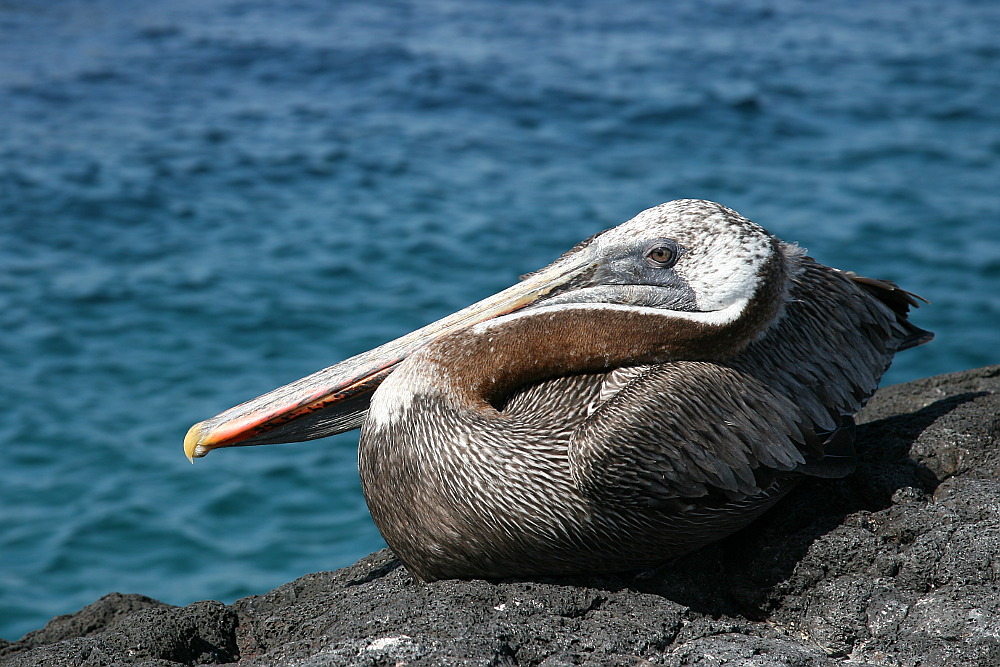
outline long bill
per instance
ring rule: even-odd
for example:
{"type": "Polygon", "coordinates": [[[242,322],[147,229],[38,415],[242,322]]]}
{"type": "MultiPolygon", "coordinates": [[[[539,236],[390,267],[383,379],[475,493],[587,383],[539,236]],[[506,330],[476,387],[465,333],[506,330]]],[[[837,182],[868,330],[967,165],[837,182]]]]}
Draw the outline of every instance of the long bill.
{"type": "Polygon", "coordinates": [[[587,271],[589,264],[579,255],[565,257],[507,289],[386,344],[360,354],[246,402],[192,426],[185,437],[184,450],[191,462],[216,448],[292,442],[328,436],[361,427],[364,420],[372,393],[400,362],[417,349],[442,336],[529,306],[587,271]]]}

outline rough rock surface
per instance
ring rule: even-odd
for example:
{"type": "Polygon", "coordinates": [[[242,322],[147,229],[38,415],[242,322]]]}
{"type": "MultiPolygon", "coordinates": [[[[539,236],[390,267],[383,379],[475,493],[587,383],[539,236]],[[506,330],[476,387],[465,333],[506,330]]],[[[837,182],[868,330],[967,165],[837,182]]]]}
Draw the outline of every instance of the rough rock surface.
{"type": "Polygon", "coordinates": [[[859,434],[860,464],[856,473],[843,481],[808,481],[748,530],[652,572],[626,577],[594,577],[583,580],[514,582],[456,581],[416,584],[387,551],[374,554],[346,569],[308,575],[265,594],[242,599],[231,605],[203,601],[181,608],[136,595],[111,594],[72,615],[60,617],[16,642],[0,642],[0,663],[7,665],[135,665],[160,666],[239,663],[245,665],[689,665],[706,666],[833,665],[1000,665],[1000,365],[917,381],[881,390],[861,415],[859,434]]]}

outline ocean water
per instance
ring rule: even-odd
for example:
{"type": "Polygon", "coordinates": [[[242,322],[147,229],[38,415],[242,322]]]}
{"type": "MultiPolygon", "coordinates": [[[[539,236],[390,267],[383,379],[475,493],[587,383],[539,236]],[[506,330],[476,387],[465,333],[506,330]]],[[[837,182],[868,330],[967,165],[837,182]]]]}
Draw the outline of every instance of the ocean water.
{"type": "Polygon", "coordinates": [[[993,2],[918,0],[902,3],[713,0],[526,2],[296,0],[289,2],[150,0],[142,3],[9,0],[0,4],[0,498],[0,636],[12,639],[111,591],[143,593],[175,604],[256,594],[310,571],[337,568],[383,545],[364,505],[357,478],[355,433],[303,444],[221,451],[191,467],[180,448],[189,424],[410,330],[510,284],[587,236],[662,201],[690,196],[724,202],[829,264],[896,281],[934,302],[914,313],[915,322],[939,334],[932,344],[899,356],[886,384],[1000,361],[1000,6],[993,2]]]}

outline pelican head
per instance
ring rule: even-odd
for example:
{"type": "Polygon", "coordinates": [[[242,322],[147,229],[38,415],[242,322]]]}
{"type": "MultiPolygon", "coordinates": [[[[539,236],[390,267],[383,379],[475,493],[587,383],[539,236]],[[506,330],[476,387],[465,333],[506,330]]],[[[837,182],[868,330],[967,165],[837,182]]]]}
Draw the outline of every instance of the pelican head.
{"type": "MultiPolygon", "coordinates": [[[[785,297],[784,278],[798,252],[728,207],[702,200],[675,200],[644,211],[628,221],[584,240],[548,266],[523,277],[519,283],[425,327],[235,407],[192,427],[185,440],[185,452],[192,460],[218,448],[300,441],[323,437],[360,427],[366,417],[373,392],[406,358],[425,347],[462,332],[478,334],[519,317],[548,315],[573,328],[581,317],[593,322],[604,319],[609,326],[588,328],[607,344],[591,341],[574,347],[588,359],[573,360],[582,369],[606,369],[615,363],[651,363],[682,355],[694,358],[732,355],[748,344],[779,314],[785,297]],[[660,328],[665,345],[640,337],[629,347],[621,348],[622,338],[633,339],[629,327],[660,328]],[[605,349],[613,343],[620,348],[613,355],[605,349]]],[[[551,340],[564,345],[573,332],[562,331],[551,340]]]]}

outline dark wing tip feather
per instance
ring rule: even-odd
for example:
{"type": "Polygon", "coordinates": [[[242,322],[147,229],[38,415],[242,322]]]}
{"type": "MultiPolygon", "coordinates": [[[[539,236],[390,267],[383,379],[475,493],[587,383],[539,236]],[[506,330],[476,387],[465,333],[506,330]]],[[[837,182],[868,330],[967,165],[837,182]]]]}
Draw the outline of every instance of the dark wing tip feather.
{"type": "Polygon", "coordinates": [[[892,310],[899,318],[900,323],[906,331],[906,335],[900,340],[896,351],[901,351],[927,343],[934,338],[934,333],[920,328],[909,322],[907,318],[910,308],[919,308],[920,302],[930,304],[929,300],[901,288],[891,281],[877,279],[860,276],[853,272],[843,272],[858,286],[892,310]]]}
{"type": "Polygon", "coordinates": [[[903,289],[893,282],[889,281],[861,276],[851,271],[844,271],[847,276],[867,292],[884,303],[895,312],[901,315],[906,315],[911,307],[915,308],[920,306],[920,302],[930,305],[930,301],[923,297],[903,289]]]}

